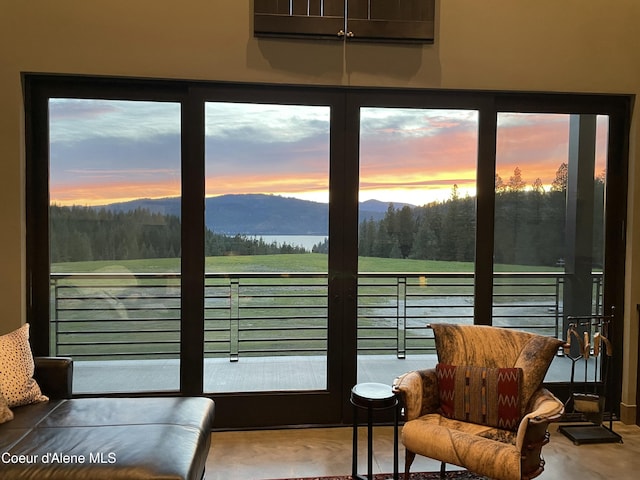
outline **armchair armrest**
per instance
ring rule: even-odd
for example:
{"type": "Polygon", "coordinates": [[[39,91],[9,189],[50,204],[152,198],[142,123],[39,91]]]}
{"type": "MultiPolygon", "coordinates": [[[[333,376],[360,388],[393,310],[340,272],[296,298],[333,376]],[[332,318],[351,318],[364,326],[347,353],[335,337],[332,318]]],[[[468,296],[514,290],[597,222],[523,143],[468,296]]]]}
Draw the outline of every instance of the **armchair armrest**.
{"type": "Polygon", "coordinates": [[[521,467],[523,474],[526,473],[532,475],[526,478],[532,478],[544,469],[544,462],[540,456],[542,447],[549,442],[548,424],[559,419],[564,411],[564,404],[546,389],[540,389],[534,395],[530,403],[531,407],[531,411],[524,416],[520,423],[517,434],[516,443],[516,447],[521,453],[521,467]]]}
{"type": "Polygon", "coordinates": [[[440,403],[439,399],[437,378],[435,369],[426,369],[406,373],[396,378],[393,384],[393,391],[400,396],[404,409],[404,418],[406,421],[414,419],[426,414],[436,412],[440,403]]]}
{"type": "Polygon", "coordinates": [[[34,362],[35,366],[34,377],[41,389],[43,393],[53,399],[69,399],[72,395],[73,367],[73,362],[71,358],[65,357],[35,357],[34,362]]]}

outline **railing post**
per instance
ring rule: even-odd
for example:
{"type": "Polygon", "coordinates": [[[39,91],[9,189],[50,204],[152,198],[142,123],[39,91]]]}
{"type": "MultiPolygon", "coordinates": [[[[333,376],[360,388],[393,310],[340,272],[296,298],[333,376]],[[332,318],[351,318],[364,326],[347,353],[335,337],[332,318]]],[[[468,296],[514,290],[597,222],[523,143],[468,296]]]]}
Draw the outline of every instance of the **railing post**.
{"type": "Polygon", "coordinates": [[[560,314],[560,301],[561,285],[562,279],[560,276],[556,276],[555,279],[555,337],[559,339],[562,338],[563,333],[561,333],[559,324],[562,317],[560,314]]]}
{"type": "Polygon", "coordinates": [[[407,277],[397,277],[397,310],[396,327],[397,349],[397,359],[403,359],[406,357],[406,305],[407,283],[407,277]]]}
{"type": "Polygon", "coordinates": [[[55,278],[50,278],[51,283],[53,288],[53,293],[51,301],[53,305],[51,305],[53,312],[53,340],[49,342],[50,344],[50,349],[53,348],[53,351],[50,352],[50,355],[54,356],[58,356],[58,339],[59,319],[58,286],[58,280],[55,278]]]}
{"type": "Polygon", "coordinates": [[[230,297],[229,295],[230,308],[229,312],[230,318],[230,362],[237,362],[239,359],[239,323],[240,319],[239,290],[239,278],[235,277],[230,280],[230,297]]]}
{"type": "Polygon", "coordinates": [[[601,300],[602,276],[594,276],[595,290],[596,288],[595,297],[595,307],[594,314],[598,315],[599,314],[604,314],[603,306],[601,300]]]}

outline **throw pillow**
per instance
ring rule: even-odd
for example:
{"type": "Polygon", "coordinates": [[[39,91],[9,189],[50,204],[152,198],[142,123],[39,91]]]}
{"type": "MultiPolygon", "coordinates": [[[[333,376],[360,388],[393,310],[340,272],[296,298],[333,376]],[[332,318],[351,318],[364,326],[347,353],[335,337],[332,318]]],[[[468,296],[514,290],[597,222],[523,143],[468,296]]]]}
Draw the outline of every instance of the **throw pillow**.
{"type": "Polygon", "coordinates": [[[9,407],[13,407],[48,400],[42,393],[37,383],[33,378],[34,370],[34,363],[29,342],[29,324],[26,324],[13,332],[0,336],[0,392],[5,398],[9,407]]]}
{"type": "Polygon", "coordinates": [[[0,424],[4,423],[13,419],[13,413],[9,408],[6,400],[2,394],[1,392],[0,395],[0,424]]]}
{"type": "Polygon", "coordinates": [[[443,416],[462,421],[485,425],[508,430],[517,430],[520,420],[521,395],[520,395],[523,373],[521,368],[492,368],[469,366],[456,366],[438,363],[436,367],[440,400],[440,409],[443,416]]]}

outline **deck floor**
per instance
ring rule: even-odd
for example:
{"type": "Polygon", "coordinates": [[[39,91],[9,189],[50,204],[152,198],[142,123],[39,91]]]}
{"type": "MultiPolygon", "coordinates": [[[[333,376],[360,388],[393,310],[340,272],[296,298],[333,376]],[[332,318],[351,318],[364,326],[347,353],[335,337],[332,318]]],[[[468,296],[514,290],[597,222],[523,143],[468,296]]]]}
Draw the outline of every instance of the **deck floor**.
{"type": "MultiPolygon", "coordinates": [[[[326,389],[327,358],[318,356],[280,356],[276,357],[248,357],[232,362],[227,359],[206,359],[204,370],[204,393],[216,393],[272,391],[320,390],[326,389]]],[[[179,391],[179,361],[175,359],[163,360],[74,361],[74,390],[75,394],[179,391]]],[[[359,355],[358,360],[358,382],[375,382],[391,384],[396,376],[408,371],[434,367],[437,361],[436,354],[430,355],[414,355],[401,360],[392,355],[359,355]]],[[[569,381],[571,372],[571,360],[558,355],[554,360],[545,378],[546,382],[569,381]]],[[[584,379],[584,361],[580,360],[576,365],[576,380],[584,379]]],[[[593,379],[594,366],[591,359],[587,371],[589,381],[593,379]]]]}

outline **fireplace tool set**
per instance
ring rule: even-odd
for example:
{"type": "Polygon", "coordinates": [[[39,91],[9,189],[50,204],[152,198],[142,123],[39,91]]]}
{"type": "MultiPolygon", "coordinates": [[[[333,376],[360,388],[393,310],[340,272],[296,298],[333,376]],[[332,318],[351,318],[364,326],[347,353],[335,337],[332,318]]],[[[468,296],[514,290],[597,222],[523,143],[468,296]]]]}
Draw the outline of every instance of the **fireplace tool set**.
{"type": "Polygon", "coordinates": [[[577,445],[587,443],[609,443],[622,442],[621,436],[613,431],[613,415],[610,411],[608,426],[604,425],[604,417],[607,391],[609,387],[609,372],[613,351],[610,336],[611,321],[614,313],[609,315],[571,316],[567,318],[569,323],[564,351],[565,356],[571,360],[571,394],[565,405],[565,420],[570,421],[577,420],[579,424],[565,425],[559,426],[559,431],[569,438],[577,445]],[[584,377],[582,385],[584,390],[580,392],[576,392],[576,365],[581,359],[584,363],[584,377]],[[589,377],[592,370],[592,383],[589,377]]]}

